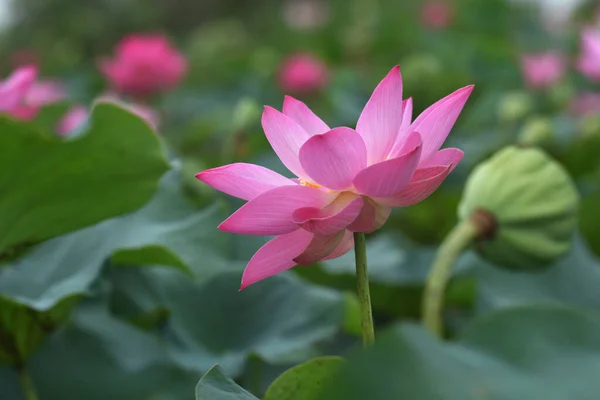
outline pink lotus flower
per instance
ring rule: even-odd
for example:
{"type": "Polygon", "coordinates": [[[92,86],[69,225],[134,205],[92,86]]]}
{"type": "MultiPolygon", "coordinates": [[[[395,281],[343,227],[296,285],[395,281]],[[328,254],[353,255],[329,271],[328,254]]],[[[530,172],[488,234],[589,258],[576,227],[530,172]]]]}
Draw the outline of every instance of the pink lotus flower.
{"type": "Polygon", "coordinates": [[[71,107],[61,119],[58,124],[56,130],[61,136],[66,136],[80,129],[86,122],[89,116],[89,113],[86,107],[81,105],[77,105],[72,107],[71,107]]]}
{"type": "Polygon", "coordinates": [[[101,61],[100,68],[102,72],[116,91],[125,94],[143,97],[163,92],[175,87],[182,79],[187,70],[187,61],[184,56],[173,47],[163,35],[132,35],[123,39],[117,47],[115,58],[101,61]]]}
{"type": "Polygon", "coordinates": [[[521,56],[521,68],[524,79],[527,85],[532,88],[546,88],[556,83],[561,80],[565,73],[566,67],[565,62],[561,54],[557,52],[546,52],[544,53],[528,54],[521,56]]]}
{"type": "Polygon", "coordinates": [[[265,106],[262,123],[267,139],[285,166],[299,178],[289,179],[261,166],[243,163],[237,163],[199,172],[196,177],[219,191],[249,201],[218,226],[222,231],[244,234],[278,236],[260,248],[247,265],[242,278],[242,288],[291,268],[341,256],[353,247],[353,232],[372,232],[380,228],[389,216],[393,207],[404,207],[418,203],[434,192],[463,157],[463,151],[453,148],[439,150],[457,119],[473,87],[462,88],[432,105],[412,122],[412,99],[402,100],[402,80],[399,67],[395,67],[377,87],[362,112],[355,129],[344,127],[331,128],[311,111],[305,104],[291,97],[284,98],[283,113],[265,106]]]}
{"type": "Polygon", "coordinates": [[[421,23],[426,27],[436,29],[443,29],[449,26],[453,17],[453,10],[451,6],[447,1],[441,0],[429,0],[421,7],[421,23]]]}
{"type": "Polygon", "coordinates": [[[30,66],[17,69],[17,70],[4,81],[0,82],[0,113],[6,113],[12,116],[19,111],[25,101],[28,92],[33,85],[37,77],[37,68],[30,66]]]}
{"type": "Polygon", "coordinates": [[[329,83],[329,72],[327,66],[320,60],[316,58],[310,53],[297,53],[284,60],[280,67],[279,74],[279,83],[283,90],[289,92],[299,94],[303,94],[315,92],[322,90],[329,83]]]}
{"type": "Polygon", "coordinates": [[[595,28],[589,27],[582,30],[581,37],[581,53],[577,62],[577,66],[580,72],[592,80],[600,82],[600,33],[595,28]]]}
{"type": "Polygon", "coordinates": [[[37,115],[41,107],[59,102],[66,98],[66,90],[59,82],[46,80],[46,81],[36,81],[37,75],[37,68],[29,66],[17,69],[5,82],[0,85],[0,112],[4,112],[16,119],[25,120],[31,120],[37,115]]]}

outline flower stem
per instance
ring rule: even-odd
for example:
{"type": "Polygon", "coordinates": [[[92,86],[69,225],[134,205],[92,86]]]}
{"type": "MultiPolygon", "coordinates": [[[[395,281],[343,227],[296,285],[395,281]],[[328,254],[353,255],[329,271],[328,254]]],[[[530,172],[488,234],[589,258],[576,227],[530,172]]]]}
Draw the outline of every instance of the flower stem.
{"type": "Polygon", "coordinates": [[[19,381],[22,389],[25,400],[39,400],[32,380],[28,372],[25,367],[20,367],[17,371],[19,377],[19,381]]]}
{"type": "Polygon", "coordinates": [[[361,232],[355,232],[354,237],[355,251],[356,269],[357,289],[358,299],[360,306],[361,320],[363,343],[365,347],[374,344],[374,329],[370,293],[368,276],[366,250],[366,243],[365,234],[361,232]]]}
{"type": "Polygon", "coordinates": [[[445,288],[451,274],[452,268],[457,258],[462,252],[480,233],[478,227],[473,219],[469,218],[458,224],[453,229],[446,237],[440,246],[426,282],[422,312],[423,324],[433,333],[439,336],[443,336],[442,310],[445,288]]]}

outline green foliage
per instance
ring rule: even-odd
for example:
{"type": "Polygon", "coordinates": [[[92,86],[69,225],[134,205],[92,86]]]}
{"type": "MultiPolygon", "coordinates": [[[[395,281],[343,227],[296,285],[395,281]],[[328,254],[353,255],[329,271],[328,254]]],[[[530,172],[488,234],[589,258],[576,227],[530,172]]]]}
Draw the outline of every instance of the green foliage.
{"type": "Polygon", "coordinates": [[[257,400],[257,398],[239,386],[232,380],[223,374],[223,373],[218,366],[214,366],[201,378],[196,387],[196,400],[257,400]]]}
{"type": "Polygon", "coordinates": [[[99,104],[92,113],[92,126],[88,134],[78,140],[66,141],[41,133],[26,125],[17,123],[6,118],[0,118],[0,192],[11,194],[0,197],[0,260],[18,248],[31,246],[47,239],[94,224],[104,219],[133,211],[147,202],[156,190],[158,178],[169,168],[157,137],[143,121],[129,113],[113,105],[99,104]]]}
{"type": "Polygon", "coordinates": [[[314,400],[321,393],[324,382],[336,373],[343,364],[344,360],[338,357],[323,357],[321,358],[316,358],[290,369],[277,378],[268,389],[263,400],[314,400]]]}
{"type": "Polygon", "coordinates": [[[600,336],[600,316],[596,313],[554,306],[516,308],[492,314],[476,321],[462,336],[457,344],[446,344],[434,339],[421,328],[411,325],[398,326],[381,335],[374,348],[353,354],[319,399],[335,400],[407,398],[430,399],[495,399],[499,400],[521,398],[533,399],[592,398],[599,387],[593,371],[599,368],[600,336]]]}

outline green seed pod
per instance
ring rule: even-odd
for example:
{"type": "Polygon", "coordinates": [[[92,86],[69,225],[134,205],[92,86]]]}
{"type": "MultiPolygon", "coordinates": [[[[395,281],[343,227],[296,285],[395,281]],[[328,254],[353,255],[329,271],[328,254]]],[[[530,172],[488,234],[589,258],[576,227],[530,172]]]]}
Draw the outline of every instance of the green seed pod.
{"type": "Polygon", "coordinates": [[[459,207],[459,217],[463,220],[470,218],[480,227],[480,235],[476,242],[476,249],[484,258],[502,267],[517,270],[532,270],[544,268],[568,251],[577,225],[577,209],[579,201],[579,195],[573,182],[563,167],[537,148],[520,148],[511,146],[501,150],[476,168],[467,181],[459,207]]]}

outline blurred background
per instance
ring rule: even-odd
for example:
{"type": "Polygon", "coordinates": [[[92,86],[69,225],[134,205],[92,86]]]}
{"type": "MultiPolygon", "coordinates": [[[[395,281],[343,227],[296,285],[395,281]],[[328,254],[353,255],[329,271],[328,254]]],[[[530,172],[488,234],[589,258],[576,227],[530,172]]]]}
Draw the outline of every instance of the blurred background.
{"type": "MultiPolygon", "coordinates": [[[[353,126],[373,89],[394,65],[401,65],[405,96],[414,98],[415,115],[458,88],[475,83],[474,91],[445,146],[464,149],[466,157],[435,194],[416,206],[395,210],[385,228],[368,238],[375,319],[379,330],[400,321],[418,321],[423,284],[438,245],[457,222],[456,212],[466,178],[477,164],[505,145],[541,146],[570,173],[582,195],[574,250],[541,273],[502,270],[468,251],[460,260],[447,293],[445,319],[451,339],[475,318],[501,308],[536,301],[599,309],[597,290],[600,284],[600,215],[596,212],[600,196],[600,89],[599,57],[587,54],[583,31],[600,32],[600,2],[577,0],[515,1],[503,0],[201,0],[0,0],[0,76],[3,80],[20,67],[35,66],[39,70],[36,112],[10,115],[63,138],[84,134],[89,107],[101,97],[116,99],[152,124],[168,154],[172,169],[162,178],[157,195],[141,210],[51,240],[0,260],[0,293],[4,302],[28,309],[41,332],[28,352],[28,368],[40,399],[194,399],[194,384],[214,363],[256,396],[262,396],[273,379],[288,367],[318,355],[341,355],[361,341],[351,256],[294,270],[237,293],[242,269],[266,238],[228,235],[215,227],[243,202],[218,193],[193,178],[198,171],[237,161],[257,163],[289,175],[266,141],[259,122],[263,104],[280,109],[286,93],[304,101],[331,126],[353,126]],[[127,46],[149,60],[168,76],[160,87],[124,85],[121,74],[127,46]],[[150,253],[142,257],[126,250],[152,247],[168,249],[180,262],[160,261],[150,253]],[[49,312],[66,309],[57,318],[47,316],[49,312]]],[[[0,399],[22,399],[17,372],[7,361],[0,369],[0,399]]]]}

